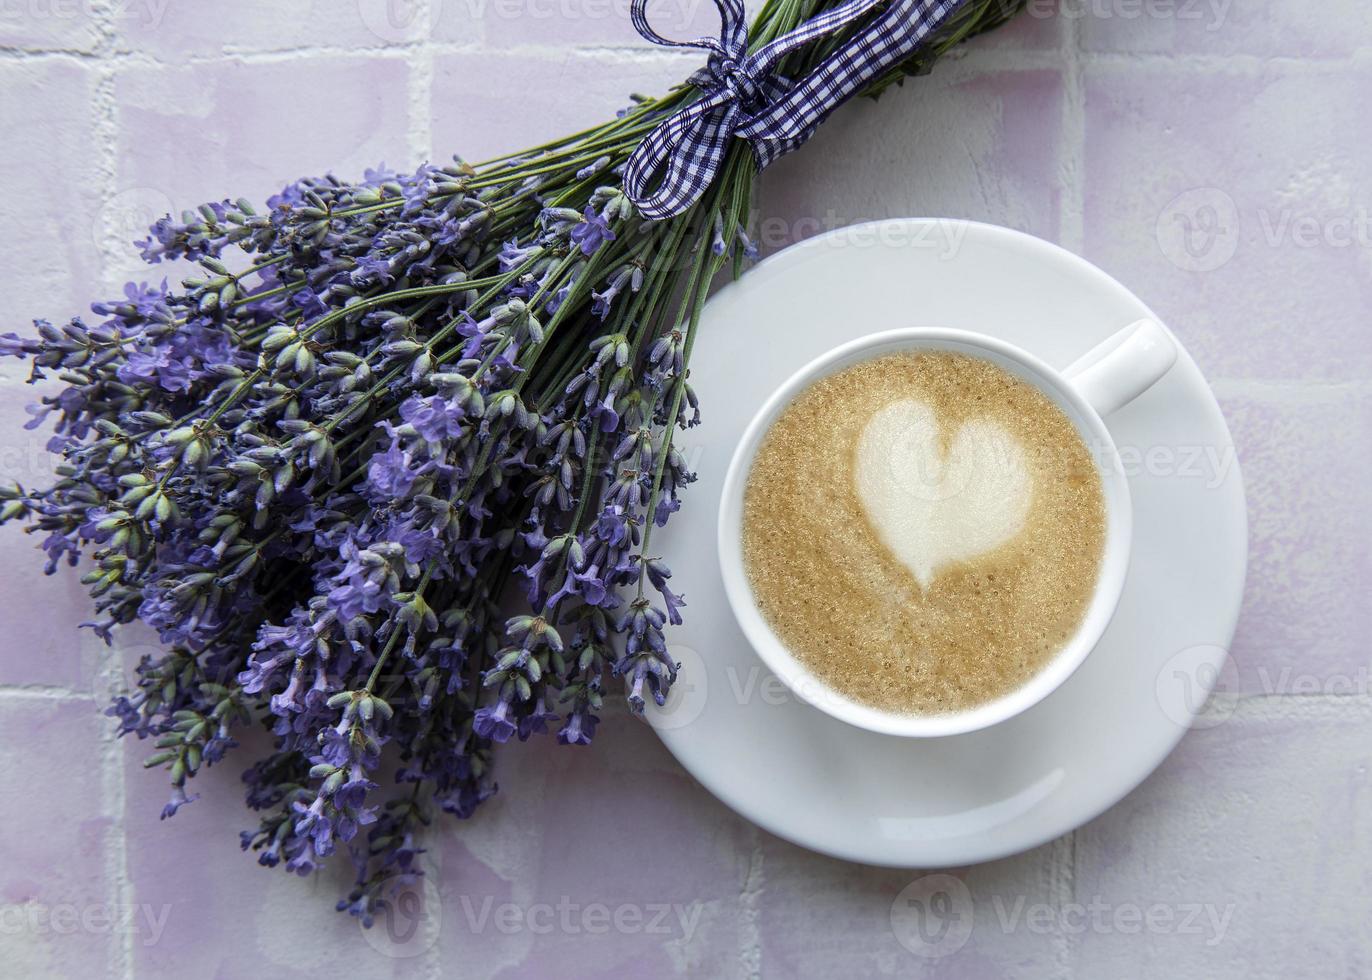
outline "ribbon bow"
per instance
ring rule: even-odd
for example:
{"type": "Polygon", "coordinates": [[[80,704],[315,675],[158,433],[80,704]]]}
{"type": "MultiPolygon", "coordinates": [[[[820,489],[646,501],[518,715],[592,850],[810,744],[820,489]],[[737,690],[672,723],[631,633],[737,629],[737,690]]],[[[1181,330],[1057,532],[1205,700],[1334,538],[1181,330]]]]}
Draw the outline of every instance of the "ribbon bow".
{"type": "Polygon", "coordinates": [[[666,40],[647,23],[646,0],[632,0],[631,19],[640,36],[660,46],[702,49],[709,53],[707,64],[688,81],[702,91],[701,98],[673,114],[648,133],[627,160],[623,176],[625,191],[644,217],[655,220],[680,214],[689,208],[713,181],[734,136],[750,141],[759,170],[805,142],[829,113],[889,68],[910,57],[928,35],[956,9],[964,0],[892,0],[881,15],[828,57],[808,76],[796,83],[772,73],[778,62],[793,50],[844,27],[881,5],[886,0],[852,0],[807,21],[794,30],[749,54],[743,0],[714,0],[721,17],[720,38],[702,38],[688,42],[666,40]]]}

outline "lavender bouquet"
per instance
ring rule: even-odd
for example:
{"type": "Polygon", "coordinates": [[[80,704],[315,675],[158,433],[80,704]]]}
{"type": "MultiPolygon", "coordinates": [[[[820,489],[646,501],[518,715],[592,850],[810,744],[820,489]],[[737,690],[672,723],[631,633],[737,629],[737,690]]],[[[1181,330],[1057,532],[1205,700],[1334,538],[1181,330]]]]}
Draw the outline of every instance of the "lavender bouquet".
{"type": "MultiPolygon", "coordinates": [[[[390,886],[417,873],[418,833],[438,809],[465,818],[493,793],[493,746],[548,731],[569,746],[590,743],[604,697],[620,688],[634,710],[663,699],[676,673],[663,634],[685,605],[652,541],[693,478],[672,437],[699,417],[687,370],[703,302],[726,263],[736,275],[754,251],[745,232],[755,165],[748,143],[734,139],[717,174],[692,205],[668,220],[646,221],[622,186],[625,161],[656,125],[702,97],[700,84],[687,84],[660,98],[641,98],[609,123],[501,160],[367,174],[361,182],[302,178],[257,209],[242,199],[159,220],[140,247],[148,263],[187,259],[199,269],[179,286],[130,284],[121,299],[93,305],[96,321],[36,322],[37,335],[0,337],[0,352],[32,360],[32,382],[55,375],[63,386],[38,406],[31,427],[52,419],[58,478],[49,487],[0,486],[0,518],[41,534],[49,573],[84,556],[99,636],[138,619],[156,629],[166,650],[137,664],[137,688],[110,708],[122,733],[153,741],[146,765],[167,768],[172,788],[164,818],[191,800],[187,781],[227,757],[248,725],[270,730],[271,751],[245,762],[246,803],[260,816],[241,841],[263,863],[307,875],[340,850],[356,865],[356,885],[339,906],[369,920],[390,886]]],[[[1023,1],[968,0],[912,59],[871,82],[869,93],[926,68],[955,42],[1007,19],[1023,1]]],[[[755,49],[837,4],[831,0],[768,0],[748,35],[755,49]]],[[[801,77],[844,40],[843,31],[786,57],[779,70],[801,77]]]]}

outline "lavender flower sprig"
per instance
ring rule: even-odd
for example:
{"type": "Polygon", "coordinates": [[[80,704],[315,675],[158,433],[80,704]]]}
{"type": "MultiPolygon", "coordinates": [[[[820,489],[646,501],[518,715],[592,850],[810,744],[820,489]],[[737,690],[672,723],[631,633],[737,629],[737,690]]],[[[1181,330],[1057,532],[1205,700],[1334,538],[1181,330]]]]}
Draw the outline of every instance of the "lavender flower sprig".
{"type": "MultiPolygon", "coordinates": [[[[49,572],[85,557],[99,636],[139,619],[157,630],[166,650],[138,663],[136,688],[110,709],[123,733],[154,741],[147,765],[166,767],[173,788],[163,818],[190,802],[189,780],[236,749],[239,730],[258,724],[271,731],[272,751],[249,763],[243,779],[259,825],[241,836],[263,864],[308,874],[341,849],[358,869],[355,889],[338,905],[369,922],[390,887],[417,874],[418,835],[437,809],[465,818],[493,792],[493,746],[549,731],[563,744],[589,744],[612,685],[636,708],[663,701],[676,674],[664,633],[686,606],[652,540],[694,478],[673,437],[700,419],[687,368],[702,308],[716,274],[754,254],[744,230],[754,172],[741,141],[706,195],[679,219],[644,223],[618,185],[623,162],[653,125],[697,94],[687,85],[660,99],[642,99],[609,124],[488,165],[425,166],[410,175],[371,170],[356,184],[329,177],[296,181],[257,210],[248,201],[221,201],[157,222],[140,246],[148,263],[177,262],[195,271],[180,283],[129,284],[122,299],[93,305],[95,321],[37,322],[36,336],[0,336],[0,353],[30,359],[33,382],[55,377],[63,386],[37,406],[30,428],[50,420],[58,479],[49,487],[0,486],[0,522],[19,521],[41,535],[49,572]],[[509,585],[518,584],[523,608],[509,608],[509,585]]],[[[757,45],[792,29],[830,0],[771,0],[751,32],[757,45]]],[[[1020,3],[969,3],[930,53],[1005,19],[1020,3]]],[[[823,50],[790,56],[784,70],[804,73],[823,50]]]]}

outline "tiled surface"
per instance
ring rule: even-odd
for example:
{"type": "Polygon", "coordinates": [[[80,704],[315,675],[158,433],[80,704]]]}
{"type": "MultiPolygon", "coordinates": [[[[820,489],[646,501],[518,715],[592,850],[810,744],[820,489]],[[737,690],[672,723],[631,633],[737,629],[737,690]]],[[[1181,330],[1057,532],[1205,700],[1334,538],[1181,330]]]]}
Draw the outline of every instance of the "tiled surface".
{"type": "Polygon", "coordinates": [[[1050,239],[1060,239],[1065,186],[1060,170],[1065,138],[1062,120],[1066,96],[1064,74],[1056,68],[996,68],[996,56],[988,56],[985,65],[951,63],[920,82],[850,106],[828,121],[801,154],[781,158],[761,184],[758,229],[759,244],[768,252],[820,232],[870,219],[914,215],[953,215],[1010,226],[1050,239]],[[940,133],[958,132],[955,139],[940,139],[940,133]],[[870,176],[854,181],[856,171],[870,176]]]}
{"type": "Polygon", "coordinates": [[[1074,900],[1085,907],[1085,928],[1071,932],[1069,958],[1078,976],[1127,979],[1165,976],[1177,980],[1223,977],[1366,976],[1371,966],[1368,884],[1372,859],[1372,819],[1368,791],[1372,717],[1365,699],[1311,697],[1246,700],[1218,726],[1192,733],[1166,763],[1130,797],[1075,834],[1074,900]],[[1144,917],[1157,907],[1153,920],[1117,919],[1116,912],[1133,907],[1144,917]]]}
{"type": "MultiPolygon", "coordinates": [[[[73,576],[40,577],[31,538],[0,533],[0,766],[7,834],[0,850],[0,973],[34,977],[555,976],[1289,977],[1366,975],[1372,969],[1368,911],[1372,705],[1370,686],[1372,355],[1366,311],[1372,283],[1367,113],[1372,17],[1361,3],[1255,0],[1033,0],[1022,20],[919,81],[835,116],[807,149],[772,169],[759,196],[767,250],[852,220],[911,213],[970,217],[1025,229],[1085,254],[1131,285],[1171,323],[1213,381],[1234,433],[1249,492],[1252,562],[1228,690],[1211,720],[1132,796],[1078,832],[1022,856],[952,873],[971,910],[940,946],[914,941],[929,878],[821,859],[746,825],[703,791],[638,723],[616,714],[591,751],[557,750],[546,742],[507,747],[498,798],[469,825],[441,824],[431,837],[426,884],[369,933],[330,909],[341,877],[304,881],[261,869],[238,851],[237,773],[229,768],[199,780],[203,798],[168,823],[158,822],[163,783],[138,765],[145,746],[113,743],[99,708],[122,667],[72,628],[87,608],[73,576]]],[[[124,242],[159,213],[225,194],[261,197],[290,176],[514,149],[613,113],[631,91],[659,89],[685,74],[683,58],[644,47],[628,27],[623,0],[356,0],[342,4],[147,0],[0,4],[1,329],[77,312],[132,271],[124,242]]],[[[0,468],[7,479],[40,480],[48,467],[41,436],[19,428],[33,391],[13,361],[0,368],[0,468]]],[[[710,30],[708,3],[653,0],[652,19],[670,37],[710,30]]]]}
{"type": "Polygon", "coordinates": [[[1252,546],[1244,608],[1232,651],[1238,690],[1264,694],[1368,694],[1372,657],[1372,605],[1360,599],[1372,593],[1372,529],[1365,517],[1372,480],[1372,461],[1360,448],[1372,444],[1372,388],[1356,385],[1310,386],[1272,383],[1259,386],[1221,385],[1221,400],[1237,445],[1248,496],[1252,546]]]}
{"type": "Polygon", "coordinates": [[[1273,380],[1354,381],[1372,374],[1372,352],[1363,315],[1372,296],[1372,164],[1364,150],[1372,136],[1364,104],[1372,73],[1344,63],[1233,64],[1196,73],[1151,61],[1088,63],[1084,73],[1085,124],[1084,241],[1087,256],[1132,284],[1179,333],[1211,376],[1273,380]],[[1242,325],[1245,343],[1233,343],[1235,325],[1242,325]]]}
{"type": "Polygon", "coordinates": [[[223,195],[227,186],[246,186],[247,192],[261,198],[302,174],[355,173],[383,161],[395,167],[407,162],[408,68],[404,57],[342,54],[247,63],[225,59],[192,66],[137,65],[115,73],[113,98],[117,109],[116,170],[120,194],[141,188],[163,193],[178,210],[223,195]]]}
{"type": "Polygon", "coordinates": [[[697,60],[670,54],[635,52],[630,54],[550,49],[534,55],[493,48],[476,52],[458,51],[438,53],[434,59],[427,111],[435,152],[447,157],[456,152],[473,162],[508,153],[592,126],[630,104],[630,93],[665,90],[696,68],[697,60]]]}
{"type": "Polygon", "coordinates": [[[92,977],[103,975],[111,952],[135,917],[123,901],[123,890],[112,877],[120,851],[118,815],[109,791],[116,762],[97,703],[81,697],[61,698],[7,693],[0,716],[0,780],[5,788],[5,836],[0,851],[0,904],[5,919],[0,924],[0,961],[7,976],[92,977]]]}

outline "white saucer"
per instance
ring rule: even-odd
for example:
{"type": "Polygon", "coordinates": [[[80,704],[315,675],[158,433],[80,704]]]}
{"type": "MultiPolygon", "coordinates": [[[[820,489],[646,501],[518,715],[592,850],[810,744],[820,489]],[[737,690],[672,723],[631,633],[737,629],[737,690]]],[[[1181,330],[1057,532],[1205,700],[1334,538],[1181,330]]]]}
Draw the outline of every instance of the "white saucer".
{"type": "Polygon", "coordinates": [[[687,492],[683,510],[654,538],[688,604],[671,650],[684,668],[666,708],[650,710],[649,721],[681,764],[721,800],[768,831],[816,851],[867,864],[920,868],[961,866],[1021,852],[1070,831],[1117,802],[1158,766],[1192,724],[1221,668],[1237,621],[1246,562],[1246,506],[1232,443],[1218,405],[1188,353],[1161,382],[1108,420],[1131,474],[1136,519],[1131,563],[1120,607],[1097,649],[1060,689],[1023,715],[990,729],[937,740],[876,735],[835,720],[791,696],[765,669],[739,631],[720,583],[714,538],[721,486],[731,454],[748,421],[773,389],[804,363],[838,344],[879,330],[909,326],[955,327],[993,334],[1062,367],[1113,332],[1152,313],[1129,291],[1084,260],[1042,240],[1002,228],[961,221],[912,219],[859,225],[806,241],[766,260],[714,297],[704,314],[691,365],[705,420],[682,443],[700,478],[687,492]]]}

